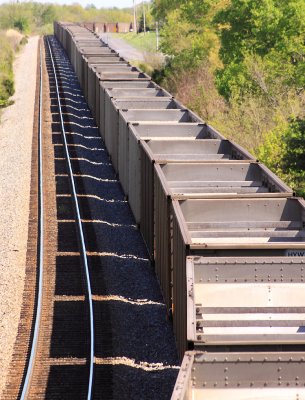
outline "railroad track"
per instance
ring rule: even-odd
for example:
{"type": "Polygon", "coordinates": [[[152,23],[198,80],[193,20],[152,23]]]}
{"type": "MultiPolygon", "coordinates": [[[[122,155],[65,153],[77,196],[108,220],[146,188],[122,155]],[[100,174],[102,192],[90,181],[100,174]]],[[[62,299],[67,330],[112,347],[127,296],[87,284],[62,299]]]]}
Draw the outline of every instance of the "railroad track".
{"type": "Polygon", "coordinates": [[[166,310],[149,262],[145,246],[139,233],[96,126],[78,84],[72,68],[56,39],[52,38],[45,39],[40,62],[39,111],[37,115],[39,170],[39,200],[33,202],[32,209],[39,208],[39,216],[37,269],[33,270],[32,292],[37,281],[35,304],[29,304],[26,298],[24,306],[28,314],[23,316],[29,326],[29,314],[33,315],[31,326],[19,335],[16,343],[26,345],[30,329],[31,333],[28,355],[21,364],[17,359],[12,362],[20,367],[10,374],[11,378],[5,398],[37,399],[48,398],[68,399],[115,398],[159,398],[160,390],[168,398],[178,372],[176,351],[170,326],[165,318],[166,310]],[[171,351],[164,355],[164,348],[169,346],[171,351]],[[152,347],[157,337],[159,341],[158,347],[152,347]],[[149,332],[152,325],[155,332],[149,332]],[[151,382],[149,375],[155,378],[151,382]]]}
{"type": "Polygon", "coordinates": [[[57,77],[58,73],[49,41],[45,40],[46,60],[51,87],[51,104],[57,102],[58,112],[53,114],[55,127],[51,136],[44,135],[42,122],[43,102],[46,97],[43,93],[43,63],[42,51],[40,48],[40,76],[38,129],[39,183],[39,208],[38,271],[35,319],[30,353],[20,392],[20,399],[33,398],[46,398],[55,394],[59,398],[64,398],[65,385],[58,387],[62,380],[58,379],[56,370],[60,365],[71,372],[65,373],[69,388],[69,396],[77,398],[91,398],[93,370],[93,354],[94,342],[92,300],[88,270],[86,251],[84,243],[81,223],[69,153],[65,135],[60,94],[60,84],[57,77]],[[45,154],[53,135],[66,161],[52,166],[58,174],[58,168],[62,174],[67,174],[68,185],[58,182],[55,189],[53,180],[43,178],[48,176],[47,170],[53,160],[45,154]],[[58,267],[68,269],[74,267],[73,275],[74,282],[67,288],[63,277],[59,277],[58,267]],[[70,219],[75,226],[70,232],[60,227],[64,219],[70,219]],[[69,300],[67,291],[77,292],[76,300],[82,304],[78,307],[69,300]],[[63,206],[57,196],[62,190],[69,199],[68,203],[63,206]],[[72,319],[77,318],[83,322],[79,326],[75,326],[72,319]],[[71,247],[75,255],[69,256],[67,250],[71,247]],[[57,118],[60,122],[58,129],[57,118]],[[54,244],[57,233],[58,239],[54,244]],[[64,250],[61,243],[65,243],[64,250]]]}

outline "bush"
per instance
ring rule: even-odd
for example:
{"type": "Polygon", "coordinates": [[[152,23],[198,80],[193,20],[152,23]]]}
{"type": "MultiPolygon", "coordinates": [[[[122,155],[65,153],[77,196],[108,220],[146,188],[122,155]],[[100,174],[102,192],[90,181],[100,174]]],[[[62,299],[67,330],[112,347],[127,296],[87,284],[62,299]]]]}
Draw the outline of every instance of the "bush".
{"type": "Polygon", "coordinates": [[[19,30],[20,32],[25,33],[29,31],[30,24],[27,18],[23,16],[19,16],[21,17],[17,17],[14,21],[13,27],[19,30]]]}
{"type": "Polygon", "coordinates": [[[265,138],[264,142],[259,148],[257,154],[260,160],[264,162],[267,166],[280,176],[287,184],[293,188],[297,195],[301,196],[305,196],[305,119],[297,118],[291,118],[289,121],[281,124],[276,128],[268,133],[265,138]]]}
{"type": "Polygon", "coordinates": [[[8,38],[2,33],[0,33],[0,106],[3,107],[9,104],[8,100],[10,96],[14,94],[13,66],[13,61],[14,55],[13,50],[8,38]]]}

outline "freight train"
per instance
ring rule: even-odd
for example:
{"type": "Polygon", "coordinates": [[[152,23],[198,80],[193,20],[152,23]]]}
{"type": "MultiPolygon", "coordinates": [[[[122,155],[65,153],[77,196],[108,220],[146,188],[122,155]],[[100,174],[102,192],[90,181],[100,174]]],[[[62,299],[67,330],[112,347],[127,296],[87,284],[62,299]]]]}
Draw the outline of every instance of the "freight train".
{"type": "Polygon", "coordinates": [[[98,126],[153,263],[168,311],[172,318],[178,351],[182,364],[172,396],[173,400],[184,399],[305,399],[305,203],[303,199],[295,197],[293,191],[266,167],[240,146],[225,137],[152,81],[150,77],[130,64],[100,40],[97,34],[79,25],[55,22],[55,35],[67,53],[77,75],[86,99],[98,126]]]}

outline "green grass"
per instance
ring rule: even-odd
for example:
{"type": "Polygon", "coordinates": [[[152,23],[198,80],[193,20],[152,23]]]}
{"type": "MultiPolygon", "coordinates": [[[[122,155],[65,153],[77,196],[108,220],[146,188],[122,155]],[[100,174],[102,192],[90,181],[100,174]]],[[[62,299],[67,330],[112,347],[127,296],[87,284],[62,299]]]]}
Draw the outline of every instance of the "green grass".
{"type": "Polygon", "coordinates": [[[156,49],[156,33],[154,32],[147,32],[144,36],[144,33],[142,33],[136,34],[131,32],[129,33],[119,33],[113,34],[114,37],[118,37],[124,40],[139,50],[148,52],[153,53],[157,52],[156,49]]]}
{"type": "Polygon", "coordinates": [[[0,108],[4,107],[10,104],[9,97],[14,94],[14,88],[13,67],[13,63],[14,55],[12,47],[9,41],[1,31],[0,36],[0,108]]]}

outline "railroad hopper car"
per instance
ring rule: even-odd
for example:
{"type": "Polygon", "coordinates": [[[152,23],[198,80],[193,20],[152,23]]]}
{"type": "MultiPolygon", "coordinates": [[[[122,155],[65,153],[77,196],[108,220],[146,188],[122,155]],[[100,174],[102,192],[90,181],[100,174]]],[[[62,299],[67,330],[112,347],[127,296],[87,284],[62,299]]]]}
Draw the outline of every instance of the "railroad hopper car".
{"type": "Polygon", "coordinates": [[[89,83],[88,88],[89,92],[88,93],[89,103],[92,103],[92,106],[94,115],[99,114],[99,104],[95,104],[96,99],[96,95],[99,90],[99,82],[105,80],[110,77],[115,77],[120,80],[134,78],[144,78],[146,81],[147,77],[142,72],[128,63],[124,62],[125,63],[121,62],[117,64],[107,65],[98,65],[92,66],[88,71],[89,83]]]}
{"type": "Polygon", "coordinates": [[[172,316],[178,351],[182,364],[171,399],[305,399],[304,369],[305,365],[305,302],[304,279],[305,257],[305,201],[294,197],[292,190],[244,149],[226,138],[178,102],[167,92],[154,83],[149,76],[131,66],[90,31],[75,24],[54,23],[55,35],[66,50],[76,72],[133,212],[153,261],[167,307],[172,316]]]}
{"type": "Polygon", "coordinates": [[[154,240],[155,242],[154,207],[155,197],[154,192],[155,188],[154,179],[154,165],[167,163],[196,163],[206,161],[215,162],[233,160],[236,162],[256,161],[249,153],[236,144],[223,138],[221,134],[205,123],[200,125],[187,127],[189,136],[186,136],[186,129],[185,125],[160,127],[152,125],[140,126],[132,126],[131,129],[139,138],[141,170],[141,217],[140,228],[143,236],[147,244],[152,259],[155,259],[155,253],[154,240]],[[163,132],[163,137],[159,134],[163,132]],[[195,142],[192,138],[196,138],[195,142]]]}
{"type": "MultiPolygon", "coordinates": [[[[173,200],[171,206],[172,221],[171,236],[170,267],[173,279],[172,301],[174,330],[181,358],[190,341],[192,347],[197,344],[187,334],[190,327],[187,312],[187,302],[192,294],[187,288],[187,263],[188,257],[201,255],[205,261],[208,256],[220,259],[227,274],[231,268],[231,276],[221,289],[218,284],[222,274],[215,273],[218,277],[214,287],[211,285],[194,287],[194,304],[203,306],[203,313],[199,312],[199,317],[206,321],[214,312],[214,322],[208,322],[210,326],[218,327],[223,336],[200,336],[196,337],[202,345],[240,343],[281,344],[304,342],[305,338],[302,324],[305,296],[302,280],[303,258],[298,261],[299,276],[291,267],[296,261],[290,256],[299,252],[305,256],[305,202],[297,198],[278,198],[194,199],[173,200]],[[254,277],[247,269],[247,264],[261,264],[263,272],[254,271],[254,277]],[[269,271],[265,261],[267,257],[273,257],[271,264],[277,272],[269,271]],[[284,268],[292,274],[288,284],[284,284],[284,268]],[[243,267],[235,271],[236,263],[246,257],[243,267]],[[239,258],[230,265],[231,257],[239,258]],[[243,312],[249,313],[243,321],[243,312]],[[218,297],[219,303],[215,302],[214,294],[218,297]],[[266,274],[268,280],[264,280],[262,274],[266,274]],[[237,284],[241,278],[244,284],[237,284]],[[208,311],[205,315],[205,304],[208,311]]],[[[200,321],[194,322],[205,334],[210,330],[201,326],[200,321]]]]}
{"type": "MultiPolygon", "coordinates": [[[[140,225],[140,219],[141,213],[140,209],[141,199],[141,192],[140,151],[139,144],[140,138],[137,134],[137,130],[133,128],[135,124],[143,125],[149,124],[153,121],[160,128],[157,136],[166,138],[169,131],[170,125],[175,126],[181,124],[185,127],[190,124],[194,124],[203,123],[203,121],[190,111],[183,109],[157,110],[121,110],[119,114],[118,153],[118,170],[122,186],[125,193],[128,197],[129,203],[135,217],[136,223],[140,225]]],[[[187,129],[182,132],[183,137],[187,135],[187,129]]]]}
{"type": "Polygon", "coordinates": [[[124,90],[123,95],[113,99],[109,97],[110,90],[106,92],[105,112],[106,116],[105,121],[105,141],[109,141],[107,146],[111,149],[109,152],[111,156],[115,152],[113,159],[114,168],[118,171],[118,141],[119,139],[117,134],[119,130],[119,110],[126,110],[136,109],[140,110],[151,109],[155,110],[178,109],[184,108],[182,105],[169,96],[159,96],[160,90],[158,89],[154,90],[144,90],[144,94],[150,95],[145,97],[138,97],[138,90],[135,91],[135,97],[133,97],[133,90],[130,94],[124,90]],[[123,96],[127,94],[127,98],[123,96]],[[151,95],[155,93],[155,96],[151,95]]]}
{"type": "MultiPolygon", "coordinates": [[[[168,93],[158,87],[152,88],[113,88],[105,90],[105,126],[104,130],[105,134],[105,140],[106,146],[112,159],[113,165],[118,173],[118,167],[119,141],[121,140],[120,133],[123,134],[125,140],[125,133],[120,132],[120,119],[122,113],[132,110],[139,103],[130,102],[127,104],[130,108],[119,109],[119,103],[115,103],[115,99],[136,99],[140,100],[141,104],[139,108],[144,116],[144,118],[150,118],[151,112],[155,113],[158,110],[162,110],[158,114],[158,118],[162,118],[163,110],[171,109],[178,109],[179,105],[173,102],[165,104],[164,100],[170,101],[172,98],[168,93]],[[147,113],[143,114],[144,110],[147,110],[147,113]]],[[[125,127],[125,120],[121,128],[125,127]]]]}
{"type": "Polygon", "coordinates": [[[85,93],[86,99],[94,117],[96,116],[96,103],[95,105],[96,97],[96,78],[97,74],[102,75],[112,73],[116,74],[134,72],[137,70],[128,63],[124,60],[119,61],[120,57],[117,57],[113,60],[117,59],[117,62],[113,62],[98,64],[88,66],[87,73],[87,78],[88,82],[87,83],[88,93],[85,93]]]}
{"type": "Polygon", "coordinates": [[[76,64],[74,69],[78,77],[81,86],[84,92],[84,95],[87,101],[88,97],[88,82],[87,67],[83,61],[83,58],[94,57],[99,56],[103,60],[112,62],[114,58],[118,57],[116,52],[111,51],[107,48],[99,47],[86,47],[82,46],[84,47],[79,48],[79,52],[77,54],[76,60],[76,64]]]}
{"type": "Polygon", "coordinates": [[[96,103],[97,98],[96,95],[96,88],[95,84],[97,76],[96,74],[98,67],[101,67],[102,72],[107,72],[106,69],[108,66],[108,71],[119,72],[117,67],[129,66],[129,64],[122,58],[119,55],[113,54],[113,57],[105,56],[107,57],[90,57],[85,60],[85,74],[84,79],[87,81],[86,86],[88,89],[87,100],[93,116],[94,116],[98,125],[99,121],[99,107],[96,103]],[[113,66],[113,69],[109,69],[113,66]]]}
{"type": "Polygon", "coordinates": [[[93,22],[87,22],[80,24],[81,26],[86,28],[88,30],[93,32],[96,30],[94,29],[95,23],[93,22]]]}
{"type": "Polygon", "coordinates": [[[107,89],[121,88],[122,89],[131,88],[129,89],[136,88],[140,89],[147,88],[155,88],[159,87],[148,77],[147,78],[141,73],[142,78],[140,80],[132,78],[121,81],[107,80],[100,80],[100,76],[98,74],[96,77],[96,120],[98,124],[102,138],[105,140],[105,93],[107,89]]]}
{"type": "MultiPolygon", "coordinates": [[[[173,162],[155,163],[154,170],[153,188],[148,188],[145,201],[149,204],[148,195],[152,190],[153,206],[152,212],[154,227],[154,234],[156,245],[155,250],[155,262],[156,272],[159,277],[167,305],[170,306],[171,298],[172,271],[173,267],[170,263],[172,249],[168,246],[164,248],[164,243],[170,243],[172,235],[171,224],[173,218],[171,210],[173,199],[181,199],[222,198],[228,199],[235,198],[262,198],[287,197],[289,192],[292,196],[292,191],[285,185],[263,165],[250,160],[246,162],[220,161],[203,160],[199,162],[191,159],[187,163],[183,162],[178,164],[173,162]]],[[[231,228],[224,226],[225,231],[231,228]]]]}
{"type": "Polygon", "coordinates": [[[304,367],[305,353],[257,352],[244,353],[240,352],[207,352],[194,351],[187,352],[183,360],[171,400],[197,400],[201,399],[216,400],[224,399],[229,400],[305,400],[305,392],[304,367]]]}
{"type": "Polygon", "coordinates": [[[91,64],[113,64],[123,62],[125,62],[116,52],[112,51],[104,52],[104,54],[94,55],[87,54],[83,51],[82,55],[79,59],[79,80],[80,84],[84,91],[84,95],[88,97],[88,74],[91,64]]]}

